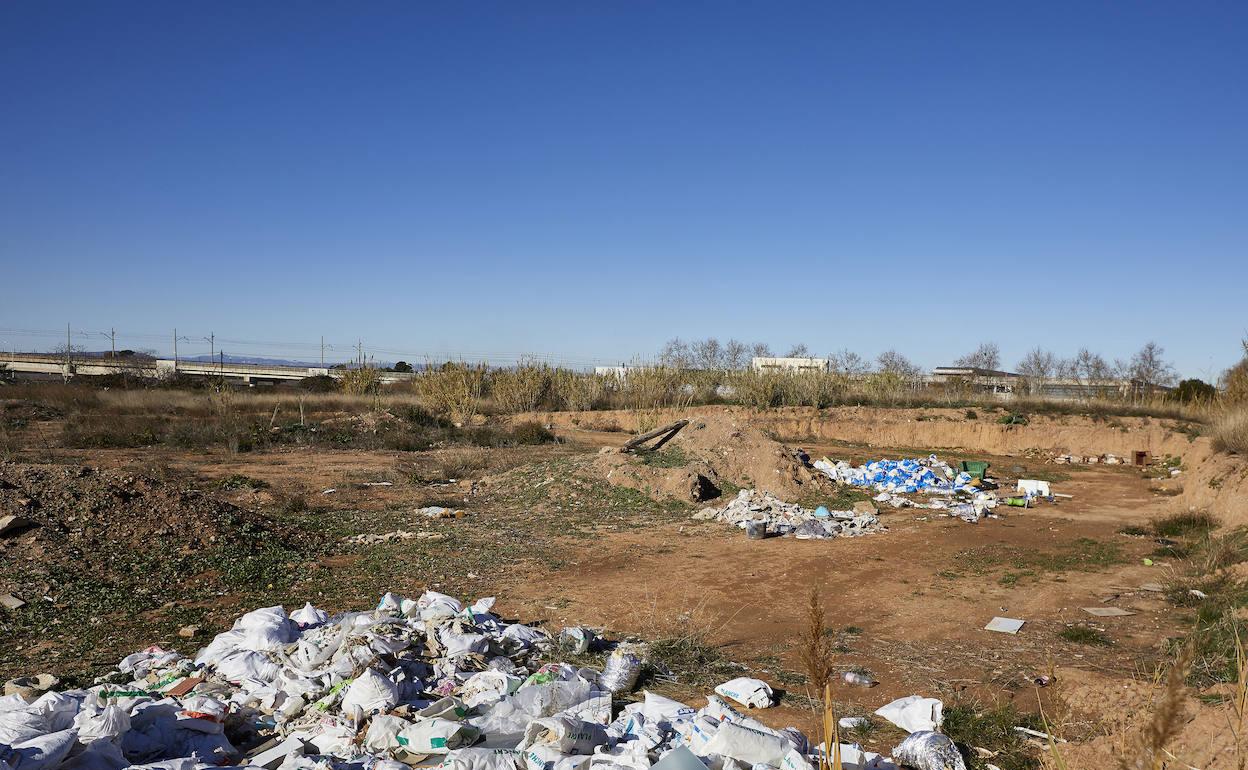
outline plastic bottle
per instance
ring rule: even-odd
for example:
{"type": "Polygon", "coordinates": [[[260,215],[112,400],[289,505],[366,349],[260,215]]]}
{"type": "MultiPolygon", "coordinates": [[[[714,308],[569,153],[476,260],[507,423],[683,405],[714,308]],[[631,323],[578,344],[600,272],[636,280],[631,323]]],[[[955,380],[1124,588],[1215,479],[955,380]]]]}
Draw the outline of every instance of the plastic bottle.
{"type": "Polygon", "coordinates": [[[845,673],[843,678],[846,684],[864,687],[874,687],[877,683],[868,675],[854,671],[850,671],[845,673]]]}

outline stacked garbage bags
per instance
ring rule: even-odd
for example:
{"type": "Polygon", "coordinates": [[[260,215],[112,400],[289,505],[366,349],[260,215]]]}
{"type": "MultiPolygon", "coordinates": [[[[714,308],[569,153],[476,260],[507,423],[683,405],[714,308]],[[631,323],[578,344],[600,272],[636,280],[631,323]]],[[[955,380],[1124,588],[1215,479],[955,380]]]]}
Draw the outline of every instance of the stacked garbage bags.
{"type": "MultiPolygon", "coordinates": [[[[430,590],[414,600],[387,593],[374,610],[330,615],[310,604],[288,615],[281,606],[248,612],[191,658],[154,646],[124,658],[114,671],[82,690],[12,693],[0,699],[0,770],[192,770],[226,764],[281,770],[401,770],[415,765],[454,770],[679,770],[813,770],[822,750],[793,728],[775,730],[742,713],[716,694],[700,709],[650,693],[616,712],[612,697],[635,688],[644,660],[644,647],[621,645],[612,650],[602,671],[547,661],[558,646],[544,629],[505,621],[492,611],[493,598],[469,604],[430,590]]],[[[955,750],[947,738],[938,736],[898,747],[917,770],[962,767],[954,764],[923,764],[924,746],[938,744],[934,758],[955,750]]],[[[721,691],[749,705],[766,705],[771,691],[753,679],[725,683],[721,691]]],[[[897,767],[891,761],[849,745],[841,745],[842,765],[849,770],[897,767]]]]}

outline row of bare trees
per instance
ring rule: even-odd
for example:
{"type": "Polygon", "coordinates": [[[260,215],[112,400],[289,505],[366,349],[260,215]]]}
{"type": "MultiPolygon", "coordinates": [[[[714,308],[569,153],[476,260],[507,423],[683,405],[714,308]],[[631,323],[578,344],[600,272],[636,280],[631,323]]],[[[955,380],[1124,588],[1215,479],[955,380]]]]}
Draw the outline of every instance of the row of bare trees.
{"type": "MultiPolygon", "coordinates": [[[[1146,386],[1172,385],[1177,379],[1175,369],[1164,357],[1164,348],[1151,340],[1128,359],[1111,361],[1083,347],[1073,357],[1065,358],[1039,347],[1029,351],[1017,365],[1016,371],[1032,380],[1071,379],[1086,383],[1115,379],[1130,379],[1146,386]]],[[[665,344],[659,355],[660,363],[674,368],[731,371],[749,368],[752,358],[773,356],[772,349],[765,343],[745,343],[733,338],[721,343],[716,337],[690,341],[675,338],[665,344]]],[[[884,351],[873,361],[849,350],[842,350],[828,355],[830,369],[839,374],[858,375],[880,372],[911,378],[921,374],[921,368],[896,350],[884,351]]],[[[983,342],[969,353],[955,360],[955,366],[994,370],[1001,370],[1001,352],[996,342],[983,342]]],[[[806,344],[795,344],[786,351],[785,357],[808,357],[812,355],[806,344]]]]}

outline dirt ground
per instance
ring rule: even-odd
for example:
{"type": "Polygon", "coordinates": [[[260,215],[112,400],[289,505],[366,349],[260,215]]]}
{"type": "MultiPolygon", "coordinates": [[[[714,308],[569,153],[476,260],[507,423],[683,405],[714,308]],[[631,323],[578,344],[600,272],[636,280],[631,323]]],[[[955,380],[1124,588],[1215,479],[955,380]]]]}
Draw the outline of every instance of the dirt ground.
{"type": "MultiPolygon", "coordinates": [[[[228,586],[192,608],[158,605],[118,622],[96,663],[155,641],[196,645],[173,635],[188,619],[203,627],[203,641],[243,610],[264,603],[314,601],[335,610],[368,606],[384,589],[412,595],[428,587],[468,595],[496,595],[503,613],[552,628],[575,623],[644,639],[685,636],[710,641],[726,659],[793,695],[758,717],[773,725],[813,729],[795,645],[811,590],[817,588],[838,647],[838,668],[867,670],[880,684],[870,689],[839,687],[836,696],[846,712],[869,711],[896,697],[918,693],[987,704],[1012,702],[1025,712],[1037,708],[1036,676],[1054,671],[1077,707],[1066,718],[1072,737],[1092,738],[1102,732],[1103,703],[1088,695],[1084,682],[1143,688],[1167,653],[1167,640],[1182,634],[1189,618],[1148,584],[1165,583],[1173,567],[1150,538],[1120,532],[1176,510],[1181,504],[1133,466],[1055,466],[1042,451],[987,454],[922,446],[883,447],[826,438],[827,430],[772,437],[816,456],[859,461],[937,451],[945,460],[984,459],[1000,479],[1044,477],[1069,498],[1030,509],[1000,508],[1001,517],[970,524],[926,510],[883,508],[880,518],[889,531],[857,538],[814,541],[774,538],[754,542],[723,523],[694,521],[692,501],[655,501],[633,488],[594,481],[603,448],[621,445],[630,434],[567,424],[555,428],[565,443],[531,447],[453,448],[416,452],[291,448],[255,453],[157,448],[82,450],[41,445],[15,460],[119,469],[191,486],[244,509],[325,535],[313,555],[281,563],[291,579],[270,584],[228,586]],[[426,530],[439,539],[366,545],[343,543],[350,534],[426,530]],[[414,512],[429,504],[463,506],[467,518],[429,521],[414,512]],[[1025,620],[1017,636],[983,630],[995,615],[1025,620]],[[1105,644],[1078,643],[1060,636],[1068,627],[1091,628],[1105,644]],[[1093,618],[1083,607],[1119,607],[1133,615],[1093,618]]],[[[56,650],[74,631],[52,624],[33,634],[6,627],[16,640],[2,662],[4,677],[44,670],[73,677],[76,662],[56,650]]],[[[666,691],[695,701],[704,682],[666,682],[666,691]]],[[[871,748],[887,750],[896,736],[886,731],[865,740],[871,748]]]]}

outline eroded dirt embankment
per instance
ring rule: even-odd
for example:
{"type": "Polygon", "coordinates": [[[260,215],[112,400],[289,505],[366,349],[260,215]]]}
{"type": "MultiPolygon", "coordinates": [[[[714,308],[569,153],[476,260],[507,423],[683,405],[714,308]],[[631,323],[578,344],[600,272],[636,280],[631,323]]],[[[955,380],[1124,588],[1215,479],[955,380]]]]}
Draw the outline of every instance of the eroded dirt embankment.
{"type": "Polygon", "coordinates": [[[1175,507],[1194,507],[1211,510],[1228,526],[1248,525],[1248,463],[1241,457],[1214,452],[1210,439],[1194,435],[1187,423],[1160,418],[1069,415],[1029,415],[1027,425],[1005,425],[997,422],[997,413],[982,409],[971,419],[963,409],[890,409],[869,407],[754,409],[706,406],[679,410],[645,411],[544,412],[516,417],[520,419],[537,419],[567,431],[634,431],[677,419],[722,416],[761,428],[785,442],[837,442],[885,448],[927,450],[958,449],[1005,456],[1036,452],[1052,455],[1069,454],[1088,456],[1113,454],[1126,459],[1143,450],[1155,457],[1181,457],[1183,474],[1159,486],[1174,498],[1175,507]]]}

